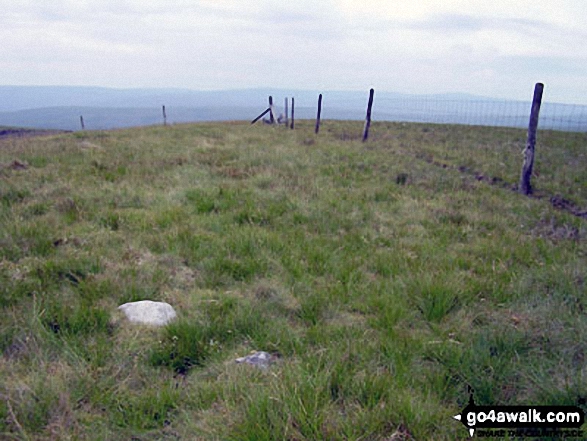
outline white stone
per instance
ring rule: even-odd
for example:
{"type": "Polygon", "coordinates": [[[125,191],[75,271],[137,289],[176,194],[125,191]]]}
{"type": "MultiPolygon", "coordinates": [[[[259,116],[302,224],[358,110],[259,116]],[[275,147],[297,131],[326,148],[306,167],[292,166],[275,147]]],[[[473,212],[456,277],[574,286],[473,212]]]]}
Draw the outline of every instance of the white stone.
{"type": "Polygon", "coordinates": [[[262,369],[267,369],[274,359],[269,353],[263,351],[259,351],[244,357],[237,358],[235,363],[244,363],[252,365],[262,369]]]}
{"type": "Polygon", "coordinates": [[[170,304],[163,302],[156,302],[148,300],[126,303],[118,307],[119,310],[123,311],[130,322],[158,326],[163,326],[176,318],[177,314],[170,304]]]}

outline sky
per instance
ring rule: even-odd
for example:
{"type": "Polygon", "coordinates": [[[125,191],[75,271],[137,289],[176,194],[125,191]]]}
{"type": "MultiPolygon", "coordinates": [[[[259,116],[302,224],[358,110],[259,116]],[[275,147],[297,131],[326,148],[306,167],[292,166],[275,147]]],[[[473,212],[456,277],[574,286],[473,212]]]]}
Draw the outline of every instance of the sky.
{"type": "Polygon", "coordinates": [[[460,92],[493,97],[530,100],[536,81],[545,83],[545,100],[587,105],[587,2],[583,0],[351,0],[151,0],[0,0],[0,85],[57,85],[100,86],[120,88],[168,87],[204,90],[254,88],[258,87],[319,90],[369,90],[423,94],[460,92]]]}

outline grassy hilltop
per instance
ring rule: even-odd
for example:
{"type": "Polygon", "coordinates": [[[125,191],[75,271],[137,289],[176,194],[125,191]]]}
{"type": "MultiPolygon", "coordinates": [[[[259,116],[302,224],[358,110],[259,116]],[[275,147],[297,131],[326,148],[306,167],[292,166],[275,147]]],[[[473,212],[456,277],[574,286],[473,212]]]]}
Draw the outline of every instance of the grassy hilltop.
{"type": "Polygon", "coordinates": [[[518,179],[525,136],[524,130],[414,124],[374,123],[369,142],[360,143],[361,122],[326,122],[316,137],[311,122],[301,122],[296,130],[243,123],[209,123],[0,140],[0,439],[158,440],[194,439],[251,440],[466,440],[465,427],[451,418],[465,407],[472,387],[477,404],[581,404],[587,396],[587,219],[571,214],[587,209],[586,138],[540,132],[534,184],[538,198],[526,198],[510,190],[518,179]],[[115,308],[122,303],[142,299],[168,301],[181,317],[163,329],[138,328],[123,321],[115,308]],[[266,372],[233,361],[255,349],[274,353],[278,361],[266,372]]]}

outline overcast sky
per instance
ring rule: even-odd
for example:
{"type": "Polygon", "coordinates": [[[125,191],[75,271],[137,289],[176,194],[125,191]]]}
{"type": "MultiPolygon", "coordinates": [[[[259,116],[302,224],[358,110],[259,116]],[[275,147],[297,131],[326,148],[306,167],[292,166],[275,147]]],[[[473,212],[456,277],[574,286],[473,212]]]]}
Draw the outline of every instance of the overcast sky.
{"type": "Polygon", "coordinates": [[[411,93],[465,92],[504,98],[531,99],[534,82],[545,82],[545,100],[587,104],[587,1],[583,0],[274,0],[52,0],[0,0],[0,85],[89,85],[113,87],[173,87],[208,90],[259,87],[323,90],[380,90],[411,93]]]}

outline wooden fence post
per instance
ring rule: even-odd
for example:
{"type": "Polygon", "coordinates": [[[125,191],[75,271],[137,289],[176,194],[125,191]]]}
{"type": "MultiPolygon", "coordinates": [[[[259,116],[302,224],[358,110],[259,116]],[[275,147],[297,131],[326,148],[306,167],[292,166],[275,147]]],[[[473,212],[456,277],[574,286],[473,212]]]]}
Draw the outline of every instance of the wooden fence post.
{"type": "Polygon", "coordinates": [[[322,102],[322,94],[319,94],[318,101],[318,106],[316,122],[315,130],[315,134],[318,134],[319,132],[320,125],[320,121],[322,102]]]}
{"type": "Polygon", "coordinates": [[[362,140],[364,143],[368,138],[369,130],[371,122],[371,113],[374,95],[374,89],[372,88],[371,87],[370,91],[367,109],[366,119],[364,129],[362,140]]]}
{"type": "Polygon", "coordinates": [[[276,123],[275,122],[273,107],[273,97],[271,96],[269,96],[269,106],[270,112],[269,110],[270,116],[270,123],[272,124],[276,123]]]}
{"type": "Polygon", "coordinates": [[[167,118],[165,105],[163,105],[162,107],[163,119],[163,123],[165,127],[167,124],[167,118]]]}
{"type": "Polygon", "coordinates": [[[252,120],[251,124],[254,124],[256,122],[266,114],[269,112],[270,112],[270,108],[268,108],[264,111],[253,120],[252,120]]]}
{"type": "Polygon", "coordinates": [[[294,130],[294,97],[292,97],[291,100],[291,120],[290,129],[294,130]]]}
{"type": "Polygon", "coordinates": [[[286,96],[285,101],[285,105],[284,110],[285,116],[284,114],[285,120],[285,124],[287,128],[288,122],[288,99],[286,96]]]}
{"type": "Polygon", "coordinates": [[[532,173],[534,160],[536,139],[536,135],[543,92],[544,85],[536,82],[530,116],[526,147],[524,154],[524,159],[519,186],[519,192],[525,195],[528,195],[532,193],[532,189],[530,181],[532,173]]]}
{"type": "Polygon", "coordinates": [[[83,117],[84,116],[80,115],[80,122],[82,130],[85,130],[85,126],[83,117]]]}

